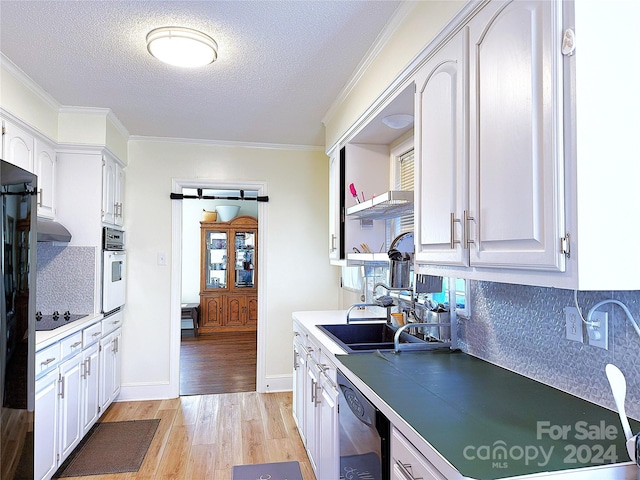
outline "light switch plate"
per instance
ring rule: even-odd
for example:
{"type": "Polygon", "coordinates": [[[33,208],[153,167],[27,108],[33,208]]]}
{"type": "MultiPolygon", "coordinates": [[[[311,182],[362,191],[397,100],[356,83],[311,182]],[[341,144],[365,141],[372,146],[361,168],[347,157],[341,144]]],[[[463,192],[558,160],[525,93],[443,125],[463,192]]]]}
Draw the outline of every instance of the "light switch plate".
{"type": "Polygon", "coordinates": [[[565,307],[566,331],[566,339],[578,342],[583,343],[583,334],[582,321],[579,315],[578,311],[576,307],[565,307]]]}

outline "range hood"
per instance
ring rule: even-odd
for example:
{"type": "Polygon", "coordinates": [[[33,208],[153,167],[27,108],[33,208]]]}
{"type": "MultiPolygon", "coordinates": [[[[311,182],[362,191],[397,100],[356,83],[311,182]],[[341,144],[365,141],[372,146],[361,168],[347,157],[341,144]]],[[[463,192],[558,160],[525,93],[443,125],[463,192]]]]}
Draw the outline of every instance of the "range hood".
{"type": "Polygon", "coordinates": [[[68,243],[71,239],[71,233],[60,223],[50,220],[46,220],[38,218],[37,221],[37,242],[59,242],[68,243]]]}

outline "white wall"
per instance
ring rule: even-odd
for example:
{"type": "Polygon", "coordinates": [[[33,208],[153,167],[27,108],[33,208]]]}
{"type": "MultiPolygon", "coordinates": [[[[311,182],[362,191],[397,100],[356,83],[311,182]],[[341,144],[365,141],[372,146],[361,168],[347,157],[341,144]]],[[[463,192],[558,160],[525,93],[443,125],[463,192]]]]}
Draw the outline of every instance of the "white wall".
{"type": "Polygon", "coordinates": [[[161,392],[170,382],[171,316],[170,307],[171,267],[157,265],[157,252],[166,253],[170,265],[179,259],[171,258],[172,244],[172,229],[181,227],[172,224],[172,201],[169,197],[173,179],[201,179],[223,182],[266,182],[268,190],[266,251],[260,253],[269,266],[258,289],[264,289],[266,318],[259,320],[265,328],[266,342],[265,356],[267,385],[270,379],[289,379],[292,371],[292,311],[337,309],[339,300],[338,269],[329,265],[327,248],[328,228],[328,159],[322,152],[312,151],[279,150],[137,140],[131,140],[129,147],[125,203],[128,258],[128,303],[126,308],[122,350],[123,358],[123,392],[120,398],[143,398],[147,392],[161,392]]]}
{"type": "Polygon", "coordinates": [[[239,215],[245,215],[257,218],[258,214],[258,205],[256,201],[203,200],[191,199],[182,201],[182,235],[182,283],[181,302],[186,303],[199,303],[200,281],[200,248],[201,240],[200,223],[203,209],[209,211],[215,211],[216,205],[240,205],[239,215]]]}

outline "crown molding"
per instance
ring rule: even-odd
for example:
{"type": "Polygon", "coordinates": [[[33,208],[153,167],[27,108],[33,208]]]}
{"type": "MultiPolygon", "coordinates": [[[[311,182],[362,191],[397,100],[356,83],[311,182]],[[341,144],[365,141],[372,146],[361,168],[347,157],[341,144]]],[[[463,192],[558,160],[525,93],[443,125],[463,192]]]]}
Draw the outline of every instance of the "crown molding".
{"type": "Polygon", "coordinates": [[[32,79],[4,54],[0,51],[0,67],[6,70],[18,80],[22,84],[27,88],[46,104],[56,111],[60,109],[60,103],[32,79]]]}
{"type": "Polygon", "coordinates": [[[389,41],[402,25],[404,21],[416,7],[416,2],[403,2],[396,10],[379,35],[374,43],[357,66],[355,71],[345,86],[341,91],[321,120],[322,124],[326,125],[332,118],[339,106],[343,103],[353,90],[374,61],[389,41]]]}
{"type": "Polygon", "coordinates": [[[323,146],[309,145],[301,145],[279,144],[231,141],[211,140],[163,137],[141,136],[133,135],[129,137],[129,141],[134,142],[172,143],[177,143],[199,145],[221,146],[243,148],[280,150],[303,151],[317,151],[324,152],[325,148],[323,146]]]}

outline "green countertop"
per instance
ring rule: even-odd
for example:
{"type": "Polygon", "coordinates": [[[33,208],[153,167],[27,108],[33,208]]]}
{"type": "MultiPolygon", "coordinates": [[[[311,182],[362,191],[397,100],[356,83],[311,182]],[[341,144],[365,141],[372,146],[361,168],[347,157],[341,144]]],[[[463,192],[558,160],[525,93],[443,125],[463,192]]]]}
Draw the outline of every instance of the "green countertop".
{"type": "MultiPolygon", "coordinates": [[[[338,360],[365,383],[463,475],[484,480],[629,461],[626,451],[624,436],[617,413],[461,352],[443,352],[338,355],[338,360]]],[[[632,431],[640,432],[640,423],[632,422],[632,431]]]]}

